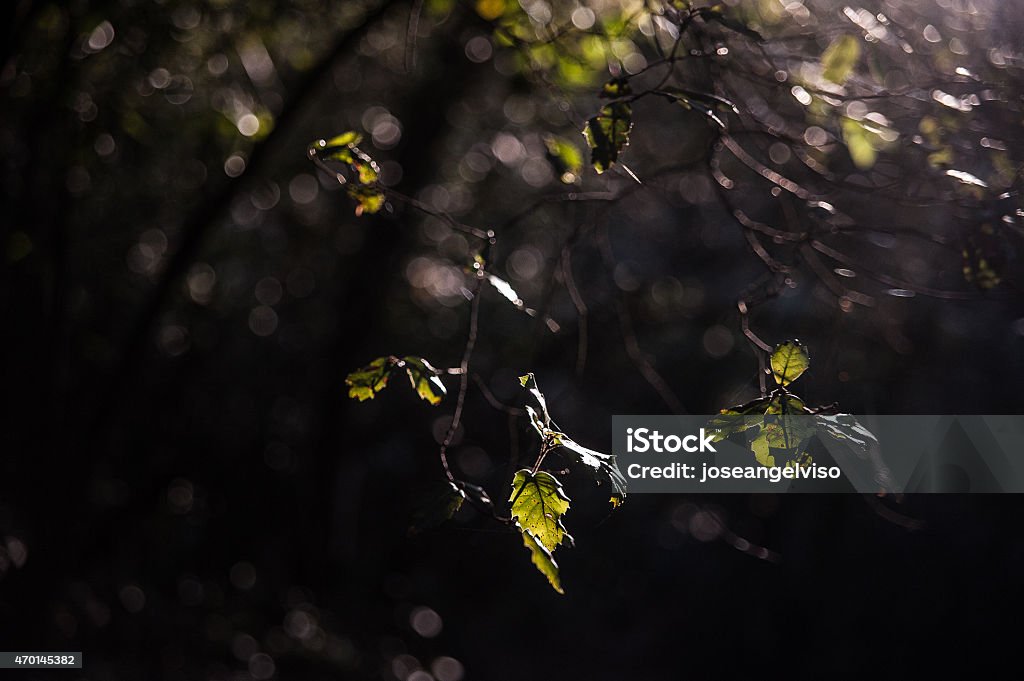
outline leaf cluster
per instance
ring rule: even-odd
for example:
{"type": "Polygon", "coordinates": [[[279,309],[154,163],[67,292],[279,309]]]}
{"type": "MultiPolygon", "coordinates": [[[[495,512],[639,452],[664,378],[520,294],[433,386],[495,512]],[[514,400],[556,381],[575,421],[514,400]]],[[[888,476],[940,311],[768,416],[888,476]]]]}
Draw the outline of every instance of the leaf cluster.
{"type": "Polygon", "coordinates": [[[724,409],[708,425],[716,442],[743,434],[749,449],[758,463],[764,466],[808,466],[813,460],[806,450],[815,435],[823,435],[847,444],[864,455],[876,441],[874,435],[849,414],[824,414],[828,407],[811,408],[799,397],[789,391],[788,386],[805,373],[810,365],[810,356],[805,345],[796,340],[790,340],[778,345],[769,357],[769,370],[778,386],[768,394],[744,404],[724,409]]]}
{"type": "Polygon", "coordinates": [[[395,371],[405,371],[412,387],[422,399],[435,406],[440,403],[447,391],[439,377],[442,373],[431,365],[425,358],[410,356],[400,358],[393,356],[383,356],[375,359],[367,365],[352,372],[345,379],[348,390],[349,397],[361,401],[372,399],[387,386],[389,380],[395,371]]]}
{"type": "Polygon", "coordinates": [[[357,146],[363,139],[359,133],[347,131],[329,139],[320,139],[309,145],[308,154],[312,160],[341,162],[347,170],[347,177],[341,175],[337,176],[346,186],[347,193],[356,203],[355,214],[360,216],[366,213],[377,213],[384,205],[386,197],[379,184],[380,170],[374,160],[357,146]]]}

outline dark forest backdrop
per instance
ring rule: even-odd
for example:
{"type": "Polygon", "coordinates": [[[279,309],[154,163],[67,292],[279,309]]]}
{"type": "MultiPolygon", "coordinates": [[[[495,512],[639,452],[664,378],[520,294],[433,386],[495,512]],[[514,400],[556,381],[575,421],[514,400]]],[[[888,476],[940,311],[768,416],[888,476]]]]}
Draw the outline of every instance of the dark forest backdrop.
{"type": "Polygon", "coordinates": [[[613,513],[585,475],[565,475],[577,547],[558,551],[565,596],[547,587],[514,532],[466,507],[442,527],[407,535],[420,499],[444,479],[436,453],[451,421],[460,376],[444,376],[448,397],[432,407],[394,379],[391,389],[363,403],[348,399],[345,375],[380,355],[422,355],[438,368],[459,367],[470,323],[473,258],[486,244],[457,225],[496,232],[485,266],[513,286],[533,317],[484,285],[464,413],[448,455],[455,473],[504,501],[516,462],[532,462],[536,439],[519,413],[525,397],[516,376],[534,371],[558,422],[580,444],[607,451],[612,413],[710,413],[758,395],[759,345],[800,337],[813,355],[800,395],[854,413],[1019,413],[1024,364],[1020,210],[1024,5],[993,0],[891,0],[846,6],[824,0],[733,2],[712,8],[662,1],[191,2],[22,0],[5,5],[0,80],[2,378],[9,405],[0,412],[0,649],[84,651],[87,679],[635,679],[735,676],[744,665],[802,674],[906,673],[931,662],[981,664],[1013,634],[1024,557],[1017,497],[632,497],[613,513]],[[390,200],[379,213],[360,215],[337,179],[308,161],[307,145],[349,130],[361,132],[390,200]],[[613,76],[630,81],[633,131],[616,165],[597,175],[581,129],[617,97],[597,96],[613,76]]]}

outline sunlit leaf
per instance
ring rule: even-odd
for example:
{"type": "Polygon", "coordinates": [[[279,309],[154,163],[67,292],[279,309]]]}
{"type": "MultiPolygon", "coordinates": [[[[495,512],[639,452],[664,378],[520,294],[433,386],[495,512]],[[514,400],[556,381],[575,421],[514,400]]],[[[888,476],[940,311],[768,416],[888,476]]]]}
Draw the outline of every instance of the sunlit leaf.
{"type": "Polygon", "coordinates": [[[756,426],[760,427],[763,423],[763,417],[769,405],[770,398],[759,398],[747,403],[721,410],[720,414],[715,416],[708,422],[707,430],[713,432],[712,440],[716,442],[721,441],[737,433],[744,432],[756,426]]]}
{"type": "Polygon", "coordinates": [[[602,108],[599,114],[588,120],[583,134],[591,150],[591,162],[597,172],[602,173],[610,169],[629,142],[629,133],[632,127],[631,107],[623,102],[612,102],[602,108]]]}
{"type": "Polygon", "coordinates": [[[512,492],[510,497],[512,517],[521,531],[529,531],[539,543],[552,552],[563,542],[572,545],[572,538],[566,531],[560,518],[569,510],[570,501],[563,490],[561,483],[552,475],[543,471],[534,474],[524,468],[516,473],[512,485],[512,492]]]}
{"type": "Polygon", "coordinates": [[[816,431],[814,418],[804,415],[775,415],[766,417],[759,437],[763,437],[769,446],[770,452],[775,460],[793,460],[803,453],[816,431]]]}
{"type": "Polygon", "coordinates": [[[363,185],[349,184],[347,188],[347,192],[350,197],[356,201],[357,205],[355,211],[357,217],[368,213],[370,214],[378,212],[383,206],[385,201],[385,195],[378,190],[372,187],[363,185]]]}
{"type": "Polygon", "coordinates": [[[770,364],[773,376],[779,385],[787,386],[801,376],[807,369],[809,365],[809,355],[805,346],[797,340],[785,342],[776,347],[770,358],[770,364]]]}
{"type": "Polygon", "coordinates": [[[531,559],[533,563],[542,574],[546,577],[553,588],[560,594],[565,594],[561,586],[558,566],[553,557],[552,553],[542,544],[537,539],[534,535],[527,530],[523,530],[522,533],[524,544],[531,552],[531,559]]]}
{"type": "Polygon", "coordinates": [[[774,457],[771,453],[767,433],[762,429],[756,438],[751,442],[750,447],[755,456],[757,462],[766,467],[771,467],[775,466],[775,461],[774,457]]]}
{"type": "Polygon", "coordinates": [[[764,412],[765,415],[801,415],[808,414],[805,403],[797,396],[787,393],[781,393],[771,398],[764,412]]]}
{"type": "Polygon", "coordinates": [[[352,372],[347,376],[345,381],[349,388],[349,397],[361,401],[371,399],[378,393],[386,387],[393,364],[392,358],[386,357],[379,357],[366,366],[352,372]]]}
{"type": "Polygon", "coordinates": [[[851,35],[845,34],[834,39],[822,55],[821,61],[824,78],[836,84],[841,85],[847,80],[860,58],[861,48],[860,40],[851,35]]]}
{"type": "Polygon", "coordinates": [[[373,159],[358,148],[357,144],[362,141],[362,135],[353,131],[348,131],[326,140],[321,139],[311,144],[309,150],[310,158],[322,165],[322,161],[336,161],[345,165],[347,172],[347,177],[338,174],[339,180],[346,185],[347,193],[356,203],[355,214],[359,216],[379,212],[384,205],[386,197],[378,183],[380,170],[373,159]]]}
{"type": "Polygon", "coordinates": [[[421,398],[434,405],[439,403],[447,391],[439,377],[439,372],[423,358],[408,356],[401,359],[391,356],[376,358],[368,365],[350,373],[346,378],[346,383],[349,387],[349,397],[363,401],[372,398],[386,387],[392,370],[404,368],[410,380],[411,385],[421,398]]]}
{"type": "Polygon", "coordinates": [[[438,375],[438,371],[424,359],[416,357],[403,357],[403,362],[412,386],[420,397],[433,405],[439,404],[442,398],[447,392],[438,375]]]}
{"type": "Polygon", "coordinates": [[[322,140],[320,145],[322,149],[329,150],[340,147],[347,148],[351,145],[358,145],[363,140],[362,135],[354,131],[348,131],[326,140],[322,140]]]}

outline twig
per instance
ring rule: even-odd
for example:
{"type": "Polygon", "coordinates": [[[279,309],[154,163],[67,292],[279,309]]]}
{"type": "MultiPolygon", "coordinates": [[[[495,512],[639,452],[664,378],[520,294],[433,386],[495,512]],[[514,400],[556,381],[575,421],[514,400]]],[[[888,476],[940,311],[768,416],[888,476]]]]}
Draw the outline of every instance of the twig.
{"type": "Polygon", "coordinates": [[[472,290],[473,296],[471,305],[469,329],[467,340],[460,364],[461,373],[459,390],[451,423],[439,450],[439,456],[446,475],[450,481],[454,482],[455,478],[450,468],[446,453],[460,423],[468,388],[469,376],[469,365],[478,335],[478,320],[480,301],[480,291],[483,280],[482,276],[477,276],[472,290]]]}

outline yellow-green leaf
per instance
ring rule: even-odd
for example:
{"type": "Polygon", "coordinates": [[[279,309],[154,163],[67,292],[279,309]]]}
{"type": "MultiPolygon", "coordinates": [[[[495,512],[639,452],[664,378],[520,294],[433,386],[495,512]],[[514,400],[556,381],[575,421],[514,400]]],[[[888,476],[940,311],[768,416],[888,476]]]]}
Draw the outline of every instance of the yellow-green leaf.
{"type": "Polygon", "coordinates": [[[771,399],[764,413],[766,416],[777,415],[799,415],[809,413],[803,400],[791,394],[781,394],[771,399]]]}
{"type": "Polygon", "coordinates": [[[384,206],[385,196],[381,192],[371,187],[363,185],[350,184],[347,189],[347,193],[357,203],[355,213],[358,216],[369,213],[370,214],[378,212],[384,206]]]}
{"type": "Polygon", "coordinates": [[[558,566],[553,557],[551,552],[542,544],[529,531],[525,530],[522,533],[524,544],[531,552],[531,559],[533,563],[542,574],[546,577],[553,588],[560,594],[565,594],[561,586],[558,566]]]}
{"type": "Polygon", "coordinates": [[[773,467],[775,464],[774,456],[771,456],[767,433],[762,429],[758,436],[752,441],[750,446],[755,458],[762,466],[769,467],[773,467]]]}
{"type": "Polygon", "coordinates": [[[408,356],[402,359],[411,384],[421,398],[435,406],[441,402],[442,396],[446,394],[446,390],[438,375],[438,371],[423,358],[408,356]]]}
{"type": "Polygon", "coordinates": [[[599,114],[589,119],[584,130],[584,135],[591,150],[591,162],[597,172],[602,173],[610,169],[629,142],[629,133],[632,127],[631,107],[623,102],[612,102],[601,109],[599,114]]]}
{"type": "Polygon", "coordinates": [[[787,386],[801,376],[807,369],[809,365],[809,355],[806,347],[797,340],[785,342],[777,346],[770,359],[771,370],[778,385],[787,386]]]}
{"type": "Polygon", "coordinates": [[[552,553],[563,541],[572,544],[572,538],[566,531],[560,520],[569,508],[570,501],[564,492],[561,483],[552,475],[543,471],[534,474],[524,469],[517,472],[514,477],[510,499],[512,517],[521,531],[528,531],[545,547],[552,553]]]}
{"type": "Polygon", "coordinates": [[[438,404],[447,392],[439,377],[440,372],[424,359],[419,357],[409,356],[399,359],[393,356],[378,357],[368,365],[350,373],[346,378],[346,383],[349,387],[349,397],[363,401],[371,399],[386,387],[392,371],[396,369],[405,369],[412,387],[421,398],[434,405],[438,404]]]}
{"type": "Polygon", "coordinates": [[[387,386],[387,382],[393,365],[391,358],[387,357],[379,357],[366,366],[352,372],[347,376],[345,381],[349,388],[349,397],[361,401],[371,399],[387,386]]]}
{"type": "Polygon", "coordinates": [[[769,404],[769,398],[759,398],[748,403],[721,410],[719,415],[712,418],[707,425],[707,430],[713,432],[712,440],[717,443],[737,433],[744,432],[755,426],[760,427],[763,422],[763,417],[769,404]]]}
{"type": "Polygon", "coordinates": [[[841,85],[845,82],[858,62],[861,51],[860,40],[851,35],[846,34],[835,38],[823,54],[821,60],[823,71],[823,77],[832,82],[841,85]]]}
{"type": "Polygon", "coordinates": [[[327,140],[320,139],[309,146],[309,156],[321,166],[323,161],[336,161],[345,165],[347,170],[346,177],[338,176],[340,181],[346,185],[347,193],[356,203],[355,214],[359,216],[378,212],[384,205],[386,197],[378,182],[380,169],[371,157],[359,149],[357,145],[362,139],[361,134],[349,130],[327,140]]]}
{"type": "Polygon", "coordinates": [[[336,147],[346,147],[350,145],[358,145],[362,140],[362,135],[353,131],[348,131],[326,140],[321,140],[320,147],[324,149],[330,149],[336,147]]]}

